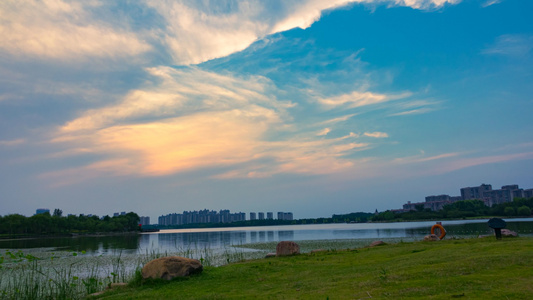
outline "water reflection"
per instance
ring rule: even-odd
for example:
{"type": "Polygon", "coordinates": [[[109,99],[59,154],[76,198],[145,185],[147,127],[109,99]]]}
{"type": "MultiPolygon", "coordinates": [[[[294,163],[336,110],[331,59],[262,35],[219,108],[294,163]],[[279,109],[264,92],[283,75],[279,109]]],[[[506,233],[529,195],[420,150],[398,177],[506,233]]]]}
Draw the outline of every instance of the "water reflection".
{"type": "Polygon", "coordinates": [[[246,242],[246,232],[229,232],[195,232],[173,233],[163,233],[157,234],[157,242],[158,246],[167,249],[201,248],[219,248],[233,244],[242,244],[246,242]]]}
{"type": "Polygon", "coordinates": [[[48,248],[79,252],[84,251],[90,254],[106,254],[110,252],[122,251],[126,253],[132,252],[135,253],[139,247],[142,239],[142,235],[135,234],[131,235],[109,236],[93,236],[50,238],[28,239],[12,240],[0,241],[0,248],[5,249],[17,249],[40,248],[48,248]]]}

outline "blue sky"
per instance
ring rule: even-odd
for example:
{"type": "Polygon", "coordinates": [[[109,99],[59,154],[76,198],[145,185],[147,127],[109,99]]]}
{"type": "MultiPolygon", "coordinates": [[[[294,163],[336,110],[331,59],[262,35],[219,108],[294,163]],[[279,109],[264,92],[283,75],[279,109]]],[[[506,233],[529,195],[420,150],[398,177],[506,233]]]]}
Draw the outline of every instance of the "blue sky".
{"type": "Polygon", "coordinates": [[[0,153],[0,215],[15,213],[30,215],[38,208],[61,208],[65,213],[105,215],[120,211],[132,211],[155,218],[161,214],[202,209],[241,211],[292,211],[296,218],[319,217],[342,213],[400,208],[403,203],[423,201],[425,196],[436,194],[458,195],[461,187],[490,183],[496,188],[510,183],[533,189],[533,123],[530,116],[533,109],[533,2],[516,0],[242,1],[47,1],[4,1],[0,2],[0,153]]]}

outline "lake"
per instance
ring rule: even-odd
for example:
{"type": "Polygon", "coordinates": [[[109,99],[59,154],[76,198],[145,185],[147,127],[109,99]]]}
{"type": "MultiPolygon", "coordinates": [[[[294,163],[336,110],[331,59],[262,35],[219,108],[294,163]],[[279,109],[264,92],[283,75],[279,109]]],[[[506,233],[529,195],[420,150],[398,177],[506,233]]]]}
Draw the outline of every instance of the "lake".
{"type": "MultiPolygon", "coordinates": [[[[284,240],[300,241],[311,240],[366,240],[370,242],[377,239],[384,240],[393,239],[406,241],[417,240],[430,233],[430,228],[436,221],[426,221],[422,222],[372,223],[354,223],[293,225],[275,226],[192,229],[178,229],[164,230],[154,233],[144,233],[137,235],[58,238],[27,239],[21,240],[0,241],[0,249],[16,249],[47,248],[52,250],[83,251],[91,255],[113,255],[118,252],[125,254],[145,253],[149,251],[166,252],[190,249],[220,249],[252,243],[276,242],[284,240]]],[[[486,218],[481,220],[458,220],[441,222],[447,232],[447,238],[454,237],[462,238],[493,234],[493,230],[488,227],[486,218]]],[[[507,228],[516,232],[521,236],[533,236],[533,218],[507,219],[507,228]]]]}

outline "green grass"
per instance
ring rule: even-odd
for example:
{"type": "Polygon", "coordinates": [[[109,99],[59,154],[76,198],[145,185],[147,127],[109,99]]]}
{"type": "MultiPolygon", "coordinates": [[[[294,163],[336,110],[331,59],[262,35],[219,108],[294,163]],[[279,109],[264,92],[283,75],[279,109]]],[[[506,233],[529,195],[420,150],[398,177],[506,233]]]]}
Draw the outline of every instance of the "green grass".
{"type": "Polygon", "coordinates": [[[500,240],[492,238],[481,239],[447,240],[435,242],[396,243],[378,247],[347,250],[332,250],[324,252],[287,257],[253,260],[216,267],[206,267],[203,273],[188,278],[169,281],[147,281],[137,280],[128,287],[109,291],[99,298],[106,299],[312,299],[502,299],[533,299],[533,238],[511,238],[500,240]]]}

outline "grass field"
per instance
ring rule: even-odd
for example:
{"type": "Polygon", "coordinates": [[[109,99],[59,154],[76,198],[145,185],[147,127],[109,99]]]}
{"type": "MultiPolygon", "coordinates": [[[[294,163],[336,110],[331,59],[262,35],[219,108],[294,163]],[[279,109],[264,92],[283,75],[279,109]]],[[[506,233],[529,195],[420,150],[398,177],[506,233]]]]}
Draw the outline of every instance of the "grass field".
{"type": "Polygon", "coordinates": [[[206,267],[203,273],[188,278],[169,281],[132,281],[128,287],[112,290],[97,298],[108,299],[380,299],[533,299],[533,238],[508,238],[501,240],[491,238],[447,240],[435,242],[403,242],[370,248],[333,250],[311,254],[246,261],[217,267],[206,267]]]}

